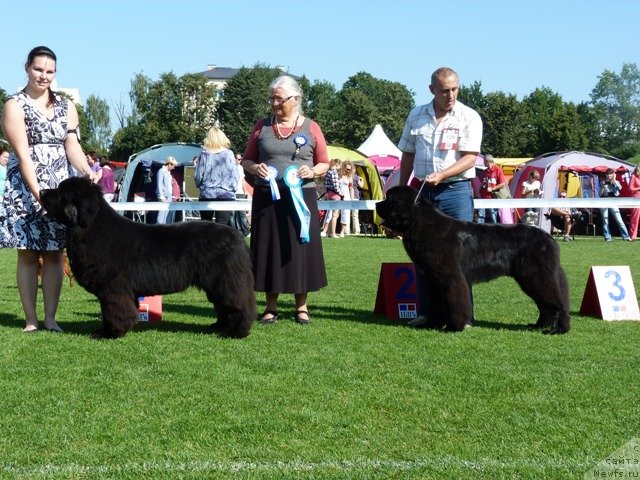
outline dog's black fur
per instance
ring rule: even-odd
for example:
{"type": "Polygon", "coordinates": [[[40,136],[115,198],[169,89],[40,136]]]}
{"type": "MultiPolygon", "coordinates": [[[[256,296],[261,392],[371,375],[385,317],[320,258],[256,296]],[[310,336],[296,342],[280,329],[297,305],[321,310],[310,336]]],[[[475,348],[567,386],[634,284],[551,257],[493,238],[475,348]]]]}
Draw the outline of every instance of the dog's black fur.
{"type": "Polygon", "coordinates": [[[249,253],[241,234],[235,229],[210,222],[199,221],[166,225],[148,225],[131,221],[118,214],[103,198],[100,188],[86,179],[75,177],[61,182],[58,188],[41,191],[42,203],[48,215],[68,227],[68,241],[67,250],[72,270],[79,284],[99,299],[102,312],[102,327],[92,334],[97,338],[116,338],[125,335],[138,320],[138,297],[165,294],[182,291],[192,286],[202,289],[215,307],[217,319],[212,328],[221,336],[242,338],[248,335],[256,313],[254,283],[249,253]]]}
{"type": "Polygon", "coordinates": [[[428,287],[427,295],[431,298],[427,315],[430,327],[458,331],[471,322],[473,313],[470,297],[471,285],[503,276],[512,276],[524,292],[533,299],[539,310],[539,317],[536,323],[530,325],[551,333],[566,333],[569,329],[569,304],[567,279],[560,262],[558,245],[548,233],[538,228],[522,224],[509,225],[477,224],[456,220],[443,214],[430,202],[422,197],[416,201],[417,191],[409,187],[401,186],[389,189],[386,199],[376,204],[376,211],[383,220],[383,225],[400,233],[407,253],[418,269],[424,272],[428,287]]]}

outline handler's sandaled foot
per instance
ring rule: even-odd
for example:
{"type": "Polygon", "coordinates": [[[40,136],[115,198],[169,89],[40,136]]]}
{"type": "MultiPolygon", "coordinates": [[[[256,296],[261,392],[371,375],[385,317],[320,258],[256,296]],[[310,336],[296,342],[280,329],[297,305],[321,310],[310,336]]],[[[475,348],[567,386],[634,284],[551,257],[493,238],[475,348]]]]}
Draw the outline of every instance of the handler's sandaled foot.
{"type": "Polygon", "coordinates": [[[306,310],[298,309],[300,310],[296,310],[296,314],[295,319],[296,323],[304,325],[309,324],[311,321],[308,311],[306,310]]]}
{"type": "Polygon", "coordinates": [[[271,324],[276,322],[278,318],[278,314],[277,311],[268,309],[264,311],[259,320],[259,323],[266,324],[271,324]]]}

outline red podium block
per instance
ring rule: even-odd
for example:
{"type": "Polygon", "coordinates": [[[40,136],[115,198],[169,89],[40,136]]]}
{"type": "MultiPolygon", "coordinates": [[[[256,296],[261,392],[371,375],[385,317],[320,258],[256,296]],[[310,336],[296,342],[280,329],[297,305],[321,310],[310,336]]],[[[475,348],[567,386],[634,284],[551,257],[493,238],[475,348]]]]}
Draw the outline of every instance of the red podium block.
{"type": "Polygon", "coordinates": [[[635,289],[629,266],[593,266],[590,271],[580,309],[580,314],[597,317],[606,320],[640,320],[640,313],[635,289]]]}
{"type": "Polygon", "coordinates": [[[138,313],[139,315],[138,322],[162,322],[162,296],[158,295],[157,296],[139,297],[139,306],[138,313]]]}
{"type": "Polygon", "coordinates": [[[416,318],[417,314],[417,299],[415,285],[415,266],[411,263],[382,263],[381,268],[377,293],[376,298],[374,313],[384,315],[389,318],[397,320],[405,320],[416,318]]]}

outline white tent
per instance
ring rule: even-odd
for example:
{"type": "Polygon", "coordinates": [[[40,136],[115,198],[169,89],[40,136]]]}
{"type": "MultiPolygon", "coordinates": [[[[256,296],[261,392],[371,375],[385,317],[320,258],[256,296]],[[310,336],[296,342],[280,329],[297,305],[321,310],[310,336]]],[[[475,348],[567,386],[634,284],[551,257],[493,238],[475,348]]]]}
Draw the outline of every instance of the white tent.
{"type": "Polygon", "coordinates": [[[387,136],[383,130],[380,124],[377,124],[369,136],[360,146],[357,150],[368,157],[379,156],[392,156],[400,158],[402,153],[387,136]]]}

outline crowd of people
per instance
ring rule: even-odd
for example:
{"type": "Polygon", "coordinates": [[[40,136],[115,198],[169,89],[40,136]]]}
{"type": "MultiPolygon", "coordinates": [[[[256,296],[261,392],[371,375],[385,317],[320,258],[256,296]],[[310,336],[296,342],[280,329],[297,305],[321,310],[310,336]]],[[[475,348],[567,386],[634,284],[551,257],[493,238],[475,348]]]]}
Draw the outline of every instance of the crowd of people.
{"type": "MultiPolygon", "coordinates": [[[[359,231],[358,209],[334,208],[324,213],[321,226],[317,186],[324,185],[323,199],[337,201],[359,200],[363,183],[352,162],[330,159],[321,126],[303,114],[303,90],[292,76],[282,75],[272,81],[267,92],[271,113],[257,122],[249,136],[244,154],[234,154],[226,135],[218,126],[208,130],[201,154],[194,159],[195,179],[200,201],[215,202],[246,198],[245,177],[252,182],[251,225],[245,212],[209,209],[201,211],[201,220],[235,226],[249,237],[256,291],[265,293],[265,308],[258,321],[271,325],[279,319],[278,305],[281,294],[293,295],[295,306],[294,321],[305,326],[312,321],[307,295],[328,286],[321,237],[340,238],[359,231]]],[[[0,149],[0,246],[17,249],[17,286],[25,317],[25,332],[39,331],[40,324],[36,309],[39,262],[42,262],[42,290],[44,305],[44,329],[62,333],[56,317],[62,281],[63,250],[66,243],[66,229],[43,213],[39,191],[56,186],[71,175],[82,175],[101,186],[106,201],[113,201],[117,183],[109,161],[91,152],[84,154],[79,139],[79,116],[73,103],[50,89],[56,75],[57,57],[48,47],[40,46],[30,51],[24,66],[28,84],[4,103],[1,124],[11,149],[0,149]]],[[[484,128],[479,113],[457,100],[460,79],[454,70],[445,67],[434,70],[429,87],[434,99],[409,111],[399,144],[401,152],[399,184],[419,187],[419,193],[448,216],[467,221],[474,221],[474,188],[480,198],[509,198],[508,182],[492,155],[486,155],[478,179],[473,183],[484,128]]],[[[170,155],[156,174],[157,201],[168,203],[179,199],[181,190],[172,172],[180,164],[170,155]]],[[[636,240],[640,218],[640,207],[633,210],[628,230],[617,208],[600,209],[604,239],[611,241],[608,219],[612,215],[624,240],[636,240]]],[[[409,323],[418,327],[427,323],[428,304],[435,299],[423,298],[428,280],[418,271],[416,277],[419,310],[417,319],[409,323]]],[[[601,184],[600,197],[618,197],[622,188],[613,170],[608,170],[601,184]]],[[[540,174],[533,170],[522,186],[521,195],[528,199],[542,196],[540,174]]],[[[559,208],[549,212],[562,220],[565,240],[571,237],[572,210],[559,208]]],[[[640,197],[640,166],[635,167],[628,186],[631,196],[640,197]]],[[[498,209],[486,209],[475,218],[477,222],[498,223],[498,209]]],[[[172,223],[174,211],[161,208],[156,223],[172,223]]]]}

